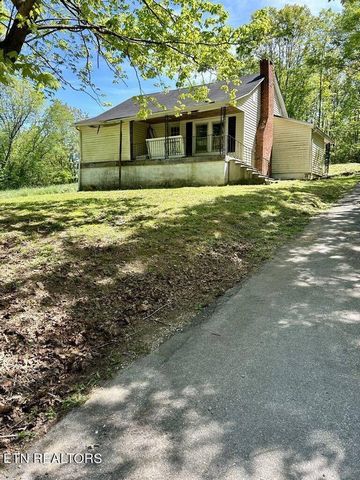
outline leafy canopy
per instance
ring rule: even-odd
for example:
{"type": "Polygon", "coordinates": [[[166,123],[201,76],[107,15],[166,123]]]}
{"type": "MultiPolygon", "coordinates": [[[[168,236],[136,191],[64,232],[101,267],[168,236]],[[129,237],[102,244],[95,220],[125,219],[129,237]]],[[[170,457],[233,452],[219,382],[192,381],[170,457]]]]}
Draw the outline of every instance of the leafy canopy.
{"type": "Polygon", "coordinates": [[[44,94],[36,90],[29,82],[22,80],[14,80],[11,86],[4,86],[0,91],[0,189],[7,188],[16,188],[24,186],[33,186],[48,185],[54,183],[66,183],[75,179],[79,154],[78,149],[78,136],[73,124],[82,114],[57,100],[47,103],[44,94]]]}
{"type": "MultiPolygon", "coordinates": [[[[0,82],[9,83],[16,73],[44,87],[56,88],[59,84],[88,92],[97,98],[99,90],[92,80],[91,72],[94,65],[105,64],[113,74],[115,81],[126,81],[128,67],[133,69],[141,84],[140,79],[155,79],[161,87],[165,86],[164,77],[176,82],[177,87],[188,83],[195,73],[214,72],[218,78],[229,80],[239,77],[240,61],[234,58],[232,46],[236,41],[236,31],[227,25],[227,15],[223,7],[206,0],[85,0],[56,1],[34,0],[5,0],[0,11],[0,24],[4,38],[0,42],[0,82]],[[67,74],[68,69],[76,76],[78,85],[69,81],[67,74]]],[[[207,93],[199,90],[198,94],[203,97],[207,93]]]]}
{"type": "Polygon", "coordinates": [[[269,7],[255,11],[249,23],[239,29],[239,45],[237,49],[238,57],[249,72],[253,72],[260,57],[267,57],[273,62],[288,112],[290,117],[313,122],[329,133],[336,142],[336,160],[344,162],[349,161],[360,161],[360,0],[345,0],[343,10],[337,13],[329,9],[322,10],[318,15],[312,15],[308,7],[297,5],[287,5],[280,9],[269,7]]]}

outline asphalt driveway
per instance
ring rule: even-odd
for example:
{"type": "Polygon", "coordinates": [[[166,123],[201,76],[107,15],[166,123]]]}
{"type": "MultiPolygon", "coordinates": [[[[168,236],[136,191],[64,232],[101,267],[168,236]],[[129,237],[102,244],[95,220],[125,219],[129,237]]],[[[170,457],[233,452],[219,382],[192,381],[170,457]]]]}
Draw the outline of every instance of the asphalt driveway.
{"type": "Polygon", "coordinates": [[[330,211],[314,220],[301,237],[283,249],[247,281],[227,294],[207,313],[207,317],[165,343],[158,351],[133,364],[105,387],[96,391],[84,406],[70,414],[33,448],[37,452],[96,452],[102,455],[102,464],[24,465],[7,471],[8,478],[62,480],[176,480],[356,480],[360,479],[360,374],[360,186],[330,211]]]}

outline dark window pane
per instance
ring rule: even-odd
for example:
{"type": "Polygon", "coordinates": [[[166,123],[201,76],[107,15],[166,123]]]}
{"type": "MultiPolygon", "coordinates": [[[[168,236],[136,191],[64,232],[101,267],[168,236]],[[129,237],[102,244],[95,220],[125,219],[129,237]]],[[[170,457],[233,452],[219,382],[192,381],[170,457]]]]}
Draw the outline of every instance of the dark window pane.
{"type": "Polygon", "coordinates": [[[172,136],[176,136],[180,135],[180,127],[178,126],[172,126],[170,130],[170,135],[172,136]]]}
{"type": "Polygon", "coordinates": [[[214,123],[213,126],[213,134],[214,136],[218,136],[221,135],[221,124],[219,123],[214,123]]]}

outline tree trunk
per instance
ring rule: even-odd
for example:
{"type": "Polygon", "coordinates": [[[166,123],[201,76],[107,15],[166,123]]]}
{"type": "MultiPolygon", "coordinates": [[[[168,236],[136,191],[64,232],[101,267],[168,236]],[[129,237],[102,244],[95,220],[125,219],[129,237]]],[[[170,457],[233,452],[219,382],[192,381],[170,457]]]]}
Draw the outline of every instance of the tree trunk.
{"type": "Polygon", "coordinates": [[[16,17],[8,31],[4,39],[0,43],[0,50],[2,50],[4,57],[14,62],[21,51],[27,36],[31,32],[31,28],[30,24],[36,20],[38,13],[34,11],[34,7],[40,7],[40,0],[23,0],[21,1],[13,2],[17,8],[17,13],[16,17]],[[25,21],[22,19],[30,20],[30,22],[25,21]],[[21,21],[19,17],[19,16],[21,16],[21,21]]]}

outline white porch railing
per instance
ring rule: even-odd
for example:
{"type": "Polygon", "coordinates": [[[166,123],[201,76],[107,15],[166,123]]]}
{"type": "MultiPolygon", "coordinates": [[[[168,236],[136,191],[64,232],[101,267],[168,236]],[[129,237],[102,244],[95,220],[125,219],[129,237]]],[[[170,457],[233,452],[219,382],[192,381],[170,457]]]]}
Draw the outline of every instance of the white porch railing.
{"type": "Polygon", "coordinates": [[[154,159],[160,159],[181,157],[185,155],[184,146],[184,141],[183,136],[179,135],[177,136],[163,137],[147,139],[146,140],[147,149],[149,158],[154,159]]]}

